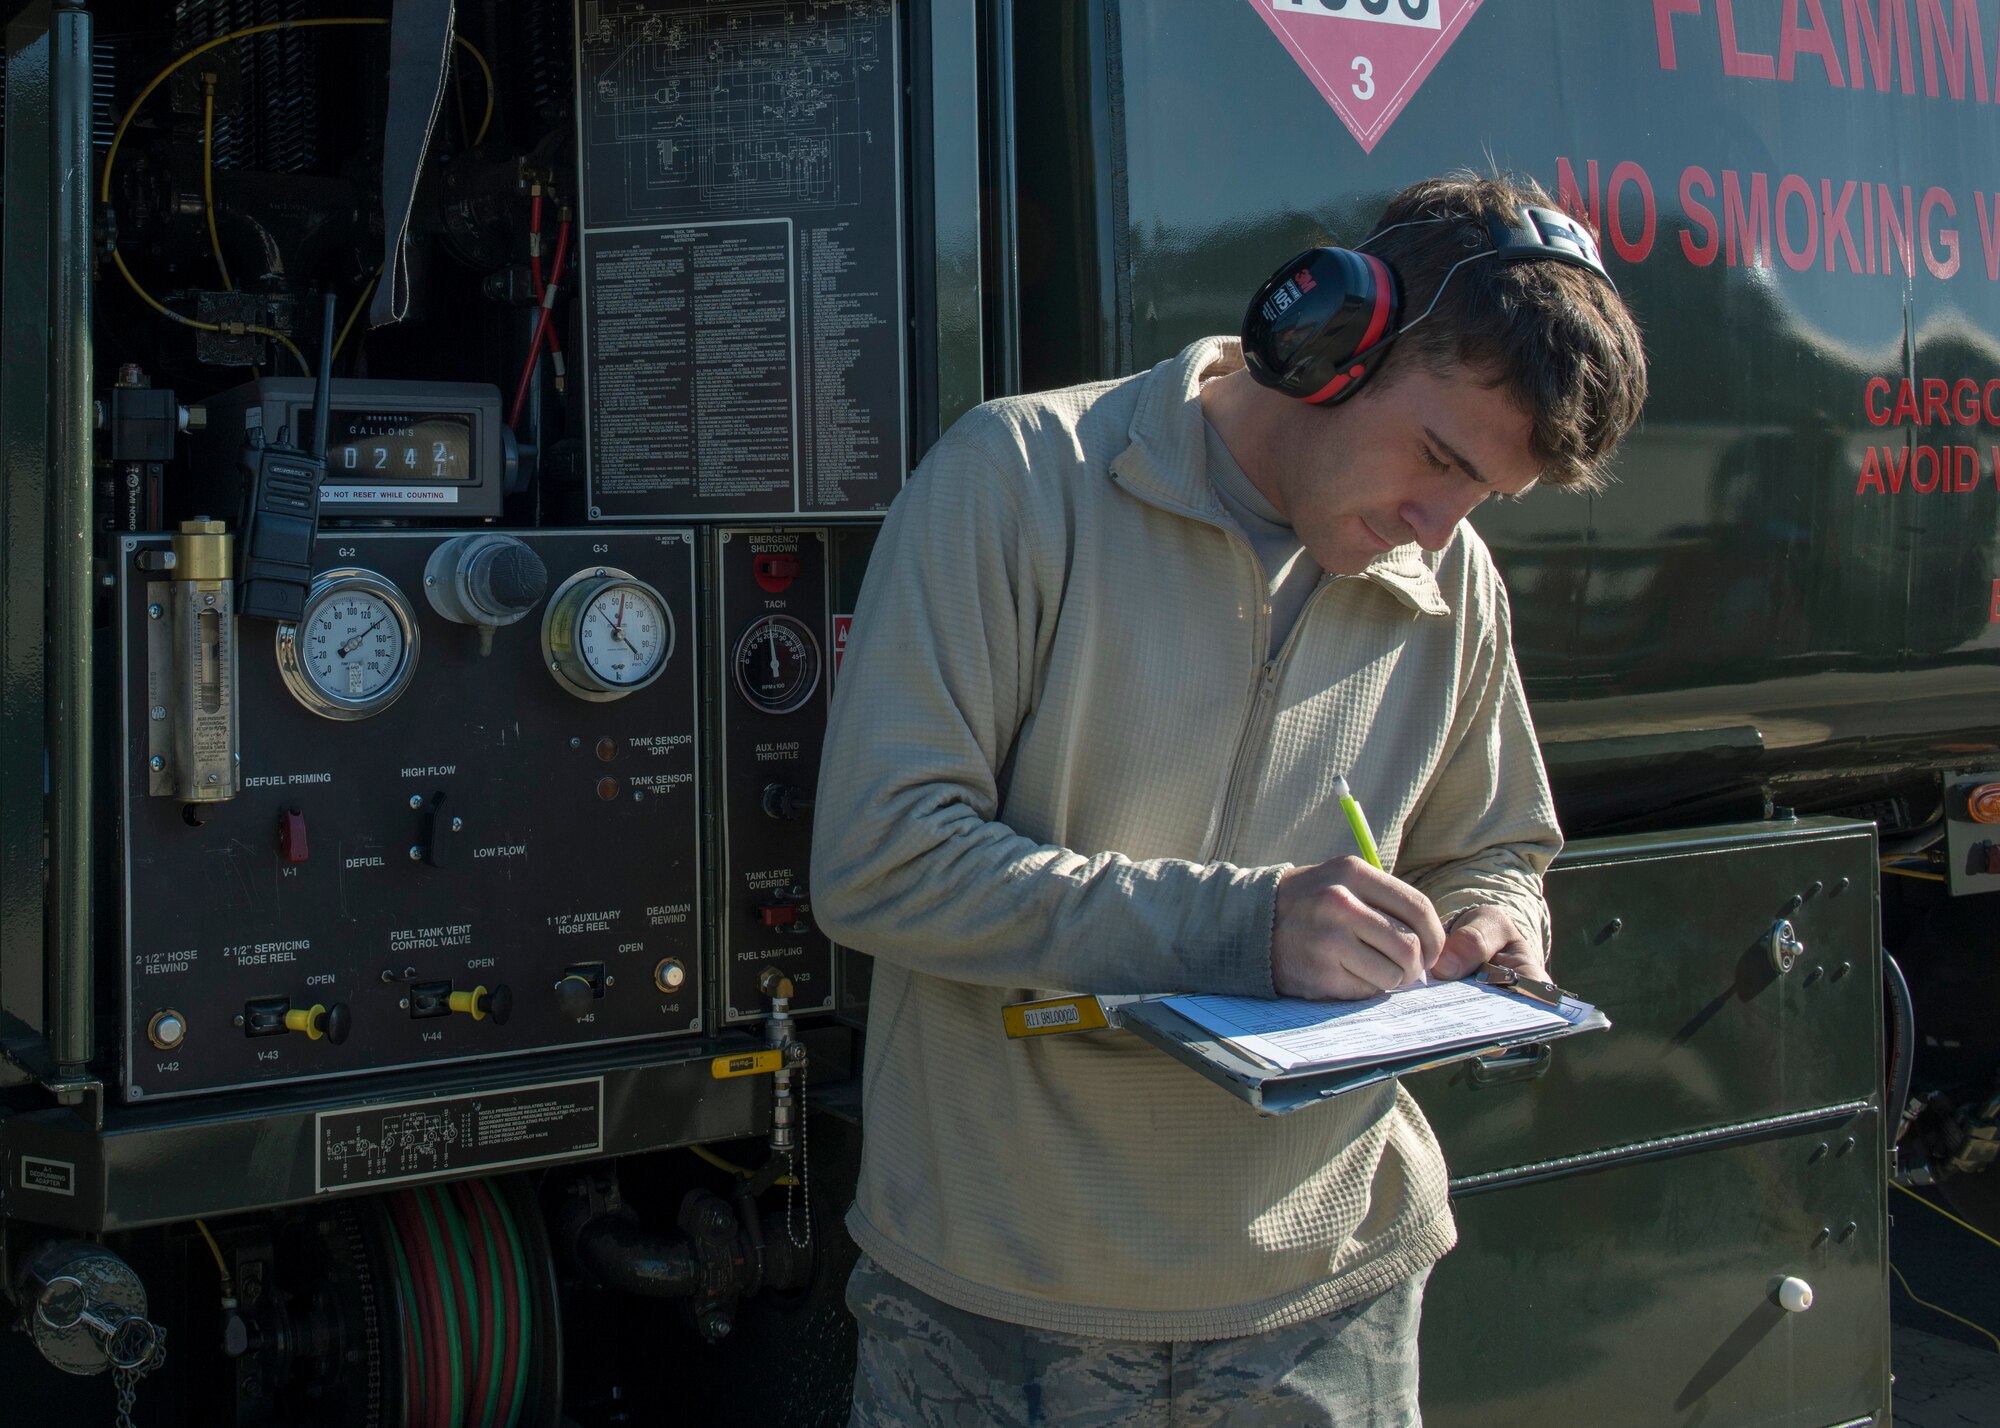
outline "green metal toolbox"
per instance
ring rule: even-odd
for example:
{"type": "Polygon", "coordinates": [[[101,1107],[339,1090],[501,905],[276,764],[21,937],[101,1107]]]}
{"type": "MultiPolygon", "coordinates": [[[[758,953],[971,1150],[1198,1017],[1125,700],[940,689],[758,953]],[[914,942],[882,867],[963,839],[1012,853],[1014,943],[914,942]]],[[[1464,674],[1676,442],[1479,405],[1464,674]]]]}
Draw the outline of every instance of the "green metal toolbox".
{"type": "Polygon", "coordinates": [[[1613,1029],[1507,1058],[1446,1068],[1407,1081],[1437,1131],[1449,1165],[1461,1244],[1432,1274],[1424,1310],[1423,1405],[1427,1428],[1575,1425],[1825,1428],[1888,1421],[1887,1141],[1882,1110],[1883,1010],[1874,825],[1815,818],[1591,840],[1571,845],[1546,880],[1556,931],[1550,971],[1565,988],[1608,1013],[1613,1029]]]}

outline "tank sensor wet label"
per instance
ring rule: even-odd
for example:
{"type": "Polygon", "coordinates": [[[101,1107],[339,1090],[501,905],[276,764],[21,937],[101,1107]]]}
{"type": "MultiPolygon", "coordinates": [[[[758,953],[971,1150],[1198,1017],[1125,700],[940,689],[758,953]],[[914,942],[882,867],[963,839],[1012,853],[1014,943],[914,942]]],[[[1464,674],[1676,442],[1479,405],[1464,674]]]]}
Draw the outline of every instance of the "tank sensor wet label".
{"type": "Polygon", "coordinates": [[[603,1078],[593,1078],[324,1112],[316,1116],[315,1191],[321,1193],[410,1182],[476,1171],[492,1171],[601,1152],[603,1078]]]}

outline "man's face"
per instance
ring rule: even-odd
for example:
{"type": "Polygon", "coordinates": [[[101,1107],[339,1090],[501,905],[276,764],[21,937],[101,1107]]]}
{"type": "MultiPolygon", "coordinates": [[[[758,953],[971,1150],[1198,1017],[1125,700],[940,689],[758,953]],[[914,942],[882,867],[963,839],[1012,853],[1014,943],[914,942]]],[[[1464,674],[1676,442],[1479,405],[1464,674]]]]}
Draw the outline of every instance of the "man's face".
{"type": "Polygon", "coordinates": [[[1442,376],[1416,366],[1397,373],[1383,387],[1370,387],[1333,413],[1300,409],[1299,431],[1308,436],[1278,476],[1274,504],[1289,518],[1307,552],[1328,572],[1354,575],[1387,550],[1413,541],[1428,551],[1443,548],[1459,521],[1484,499],[1519,495],[1536,482],[1541,467],[1530,450],[1531,418],[1500,388],[1487,387],[1461,366],[1442,376]]]}

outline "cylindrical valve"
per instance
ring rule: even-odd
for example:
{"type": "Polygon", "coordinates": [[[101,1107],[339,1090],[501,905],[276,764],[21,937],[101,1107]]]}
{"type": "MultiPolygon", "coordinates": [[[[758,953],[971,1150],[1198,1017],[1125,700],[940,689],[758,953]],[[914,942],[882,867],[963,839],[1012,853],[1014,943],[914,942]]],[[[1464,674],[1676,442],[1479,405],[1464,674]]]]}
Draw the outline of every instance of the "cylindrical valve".
{"type": "Polygon", "coordinates": [[[426,562],[425,591],[434,609],[444,618],[459,623],[490,628],[515,623],[535,608],[548,589],[548,569],[534,550],[516,537],[487,533],[458,536],[439,545],[426,562]]]}
{"type": "Polygon", "coordinates": [[[173,796],[186,804],[232,800],[237,793],[237,652],[233,578],[234,540],[220,520],[187,520],[173,539],[171,594],[172,686],[168,713],[171,719],[170,779],[173,796]]]}

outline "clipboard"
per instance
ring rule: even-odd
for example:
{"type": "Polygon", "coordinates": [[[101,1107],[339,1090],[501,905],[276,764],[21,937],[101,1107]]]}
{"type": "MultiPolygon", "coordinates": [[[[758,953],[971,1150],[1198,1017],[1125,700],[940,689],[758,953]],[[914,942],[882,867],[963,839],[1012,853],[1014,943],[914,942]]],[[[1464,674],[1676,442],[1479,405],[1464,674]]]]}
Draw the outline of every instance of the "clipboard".
{"type": "Polygon", "coordinates": [[[1405,1057],[1366,1065],[1324,1069],[1308,1065],[1289,1070],[1274,1065],[1187,1019],[1163,998],[1140,999],[1116,1008],[1117,1023],[1232,1093],[1263,1115],[1284,1115],[1391,1079],[1490,1054],[1546,1043],[1584,1032],[1608,1029],[1612,1024],[1600,1009],[1564,995],[1560,1009],[1569,1024],[1466,1044],[1439,1046],[1405,1057]]]}

